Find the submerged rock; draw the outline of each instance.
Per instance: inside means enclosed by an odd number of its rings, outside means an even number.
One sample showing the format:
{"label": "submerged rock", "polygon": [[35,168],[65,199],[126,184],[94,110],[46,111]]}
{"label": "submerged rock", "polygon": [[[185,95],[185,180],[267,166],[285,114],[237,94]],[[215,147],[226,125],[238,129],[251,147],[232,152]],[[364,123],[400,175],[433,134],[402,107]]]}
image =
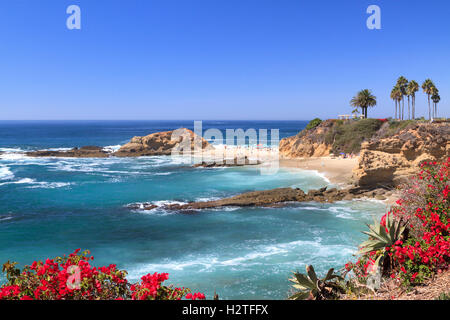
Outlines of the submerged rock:
{"label": "submerged rock", "polygon": [[56,151],[46,150],[26,152],[26,155],[32,157],[63,157],[86,158],[104,158],[109,156],[108,152],[104,151],[102,147],[92,146],[85,146],[80,148],[74,148],[70,150],[64,151]]}
{"label": "submerged rock", "polygon": [[[185,210],[191,210],[208,209],[224,207],[280,207],[291,202],[310,202],[331,203],[343,200],[351,200],[356,198],[369,197],[376,197],[381,199],[384,189],[370,190],[364,189],[359,187],[355,187],[347,189],[339,189],[335,188],[329,189],[325,187],[318,190],[310,190],[306,193],[302,190],[298,188],[280,188],[269,190],[248,192],[228,198],[218,200],[198,202],[193,202],[181,204],[169,204],[161,206],[161,209],[181,211],[184,213],[190,213],[190,211],[186,212]],[[157,207],[155,204],[147,203],[148,207],[144,206],[144,210],[149,210]]]}

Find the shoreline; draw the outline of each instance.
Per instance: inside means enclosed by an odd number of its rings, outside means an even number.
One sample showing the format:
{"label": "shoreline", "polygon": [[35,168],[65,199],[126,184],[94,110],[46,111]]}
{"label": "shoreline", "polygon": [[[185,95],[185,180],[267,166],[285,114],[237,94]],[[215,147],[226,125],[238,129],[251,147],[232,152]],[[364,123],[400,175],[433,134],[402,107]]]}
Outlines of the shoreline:
{"label": "shoreline", "polygon": [[280,159],[280,167],[285,168],[293,168],[316,171],[323,176],[332,184],[341,187],[349,187],[352,183],[352,171],[356,166],[358,162],[358,158],[357,157],[350,159],[351,158],[344,159],[325,157],[319,157],[315,158],[309,158],[287,159]]}
{"label": "shoreline", "polygon": [[[330,185],[335,186],[341,189],[349,188],[353,186],[352,171],[357,165],[358,161],[358,157],[350,158],[338,158],[327,156],[325,157],[297,158],[283,159],[280,158],[280,168],[293,168],[312,171],[316,171],[318,174],[323,175],[325,179],[329,181]],[[396,190],[389,190],[384,195],[386,200],[377,200],[381,201],[387,205],[394,205],[399,197]]]}

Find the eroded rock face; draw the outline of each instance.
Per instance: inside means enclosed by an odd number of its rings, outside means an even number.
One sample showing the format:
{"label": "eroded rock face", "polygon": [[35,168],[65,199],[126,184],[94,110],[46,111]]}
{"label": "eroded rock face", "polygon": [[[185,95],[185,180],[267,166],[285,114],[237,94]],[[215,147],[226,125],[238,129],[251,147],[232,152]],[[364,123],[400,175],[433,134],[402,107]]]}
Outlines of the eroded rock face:
{"label": "eroded rock face", "polygon": [[[190,150],[194,150],[194,138],[196,135],[190,129],[182,128],[177,132],[182,134],[176,139],[172,139],[172,135],[175,131],[160,132],[141,137],[137,136],[132,138],[130,142],[122,146],[118,151],[113,154],[114,156],[123,157],[153,156],[160,155],[171,155],[173,148],[180,148],[183,144],[183,139],[189,139]],[[212,147],[204,138],[200,138],[202,149],[205,150]]]}
{"label": "eroded rock face", "polygon": [[447,159],[450,155],[450,123],[417,123],[388,138],[375,138],[362,144],[358,165],[353,171],[353,176],[359,186],[389,185],[394,186],[400,184],[409,176],[416,173],[422,161],[435,161],[439,162]]}
{"label": "eroded rock face", "polygon": [[292,137],[285,138],[280,141],[279,147],[280,157],[285,158],[317,157],[328,156],[331,151],[332,145],[326,142],[324,138],[327,132],[332,129],[335,121],[330,119],[323,122],[320,125],[313,129],[301,132],[300,134]]}
{"label": "eroded rock face", "polygon": [[26,155],[33,157],[62,157],[85,158],[104,158],[109,156],[109,153],[105,151],[102,147],[92,146],[86,146],[79,148],[74,148],[70,150],[66,151],[52,151],[48,150],[36,151],[27,152]]}

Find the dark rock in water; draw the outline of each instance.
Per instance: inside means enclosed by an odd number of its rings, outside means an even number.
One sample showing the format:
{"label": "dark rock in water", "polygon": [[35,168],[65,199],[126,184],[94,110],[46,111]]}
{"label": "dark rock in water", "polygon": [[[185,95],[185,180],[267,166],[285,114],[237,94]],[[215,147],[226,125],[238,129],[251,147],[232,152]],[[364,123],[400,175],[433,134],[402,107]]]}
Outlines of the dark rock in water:
{"label": "dark rock in water", "polygon": [[147,202],[145,203],[135,203],[127,205],[127,207],[133,210],[151,210],[157,208],[158,206],[154,204]]}
{"label": "dark rock in water", "polygon": [[236,157],[233,159],[214,160],[206,162],[205,161],[199,164],[195,164],[194,167],[203,167],[207,168],[214,167],[230,167],[241,166],[254,165],[258,165],[262,163],[261,161],[257,160],[251,160],[246,156],[244,157],[239,157],[241,158]]}
{"label": "dark rock in water", "polygon": [[62,157],[85,158],[104,158],[109,156],[108,152],[104,151],[102,147],[92,146],[84,146],[80,148],[74,148],[70,150],[66,151],[55,151],[47,150],[35,151],[27,152],[26,155],[32,157]]}
{"label": "dark rock in water", "polygon": [[[381,193],[381,189],[376,191],[363,189],[358,187],[340,190],[336,188],[328,189],[326,187],[318,190],[309,190],[307,194],[302,190],[298,188],[280,188],[269,190],[248,192],[228,198],[217,200],[201,202],[192,202],[184,204],[169,204],[162,207],[163,209],[180,211],[184,213],[190,213],[194,210],[218,208],[223,207],[280,207],[290,202],[310,202],[331,203],[343,200],[351,200],[356,198],[369,197],[376,197],[378,200],[384,198]],[[149,203],[149,208],[155,208],[155,205]]]}

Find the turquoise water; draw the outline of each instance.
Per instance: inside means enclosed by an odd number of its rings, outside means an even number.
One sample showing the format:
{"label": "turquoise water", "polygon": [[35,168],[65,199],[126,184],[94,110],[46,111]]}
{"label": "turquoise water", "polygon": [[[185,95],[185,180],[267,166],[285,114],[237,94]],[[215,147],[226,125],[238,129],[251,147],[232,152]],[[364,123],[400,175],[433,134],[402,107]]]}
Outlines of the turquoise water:
{"label": "turquoise water", "polygon": [[[5,154],[0,156],[0,261],[14,260],[23,265],[35,260],[65,254],[77,248],[90,249],[98,266],[113,263],[129,271],[129,280],[135,280],[149,272],[169,272],[169,282],[204,292],[210,297],[215,290],[222,299],[282,299],[288,296],[290,271],[304,270],[305,264],[313,264],[321,274],[331,267],[340,267],[353,255],[357,244],[365,237],[360,232],[373,215],[381,215],[385,207],[382,203],[357,201],[323,205],[314,203],[292,204],[284,208],[227,208],[198,211],[188,215],[156,209],[151,211],[130,210],[126,205],[138,202],[182,202],[227,197],[241,192],[279,187],[299,187],[305,190],[324,186],[329,183],[317,173],[295,169],[282,169],[275,175],[260,175],[258,170],[252,167],[203,169],[190,167],[170,157],[150,157],[135,159],[32,159],[10,152],[37,148],[28,141],[22,141],[13,134],[0,145]],[[123,137],[112,137],[104,140],[103,146],[123,143]],[[47,143],[46,148],[67,147],[71,138],[58,145]],[[103,144],[87,133],[94,144]],[[83,142],[83,137],[76,136],[71,140]],[[27,138],[39,141],[37,136]]]}

